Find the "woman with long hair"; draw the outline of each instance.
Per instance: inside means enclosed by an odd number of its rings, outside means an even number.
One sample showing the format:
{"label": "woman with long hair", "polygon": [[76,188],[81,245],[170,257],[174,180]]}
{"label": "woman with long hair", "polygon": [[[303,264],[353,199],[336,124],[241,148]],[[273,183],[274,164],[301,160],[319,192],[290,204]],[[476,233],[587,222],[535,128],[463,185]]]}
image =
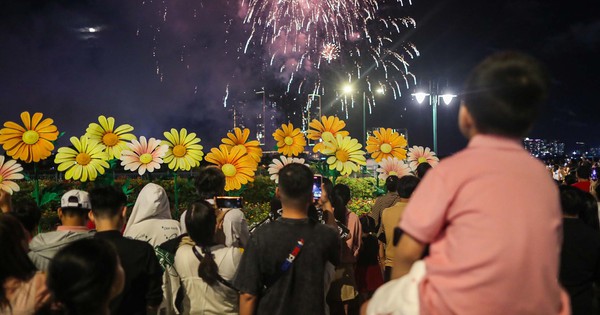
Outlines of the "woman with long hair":
{"label": "woman with long hair", "polygon": [[2,257],[0,261],[0,314],[33,314],[42,308],[46,303],[49,297],[45,282],[47,277],[42,273],[36,272],[36,268],[27,256],[28,246],[28,238],[25,230],[18,220],[10,214],[0,215],[0,247],[2,250]]}
{"label": "woman with long hair", "polygon": [[110,315],[110,301],[123,291],[125,275],[115,248],[108,242],[101,239],[88,238],[76,241],[66,246],[57,253],[51,262],[48,271],[47,283],[53,299],[53,303],[58,307],[63,314],[74,315]]}
{"label": "woman with long hair", "polygon": [[203,199],[193,203],[186,214],[185,221],[190,238],[194,241],[195,245],[182,245],[177,251],[174,265],[181,279],[185,293],[182,304],[182,314],[238,314],[239,304],[239,296],[237,291],[231,287],[230,281],[233,279],[241,258],[241,252],[239,248],[225,246],[216,242],[215,235],[217,220],[214,207]]}
{"label": "woman with long hair", "polygon": [[356,309],[358,305],[357,297],[358,293],[355,277],[355,267],[361,244],[362,231],[358,216],[354,213],[348,210],[347,206],[351,199],[351,193],[348,186],[342,184],[338,184],[333,187],[331,200],[336,221],[346,226],[349,231],[348,235],[342,247],[340,265],[336,267],[334,279],[331,285],[327,299],[329,304],[331,314],[352,314]]}

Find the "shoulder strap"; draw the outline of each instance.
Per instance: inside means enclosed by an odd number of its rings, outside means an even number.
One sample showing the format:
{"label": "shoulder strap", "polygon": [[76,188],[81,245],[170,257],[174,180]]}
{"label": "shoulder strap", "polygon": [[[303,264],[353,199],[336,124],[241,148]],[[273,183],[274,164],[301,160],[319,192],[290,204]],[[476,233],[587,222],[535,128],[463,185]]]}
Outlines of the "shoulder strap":
{"label": "shoulder strap", "polygon": [[295,242],[294,246],[291,251],[287,256],[282,265],[278,273],[272,279],[269,284],[265,284],[263,288],[262,295],[264,296],[270,287],[271,288],[280,279],[290,270],[295,260],[296,260],[305,244],[310,240],[315,233],[313,233],[314,227],[318,223],[311,221],[311,227],[310,232],[306,235],[301,235],[299,239]]}
{"label": "shoulder strap", "polygon": [[[230,282],[226,280],[217,272],[217,281],[227,287],[237,292],[238,290],[235,288],[233,286]],[[200,254],[196,248],[196,246],[194,246],[193,245],[192,250],[197,259],[201,262],[204,257]]]}

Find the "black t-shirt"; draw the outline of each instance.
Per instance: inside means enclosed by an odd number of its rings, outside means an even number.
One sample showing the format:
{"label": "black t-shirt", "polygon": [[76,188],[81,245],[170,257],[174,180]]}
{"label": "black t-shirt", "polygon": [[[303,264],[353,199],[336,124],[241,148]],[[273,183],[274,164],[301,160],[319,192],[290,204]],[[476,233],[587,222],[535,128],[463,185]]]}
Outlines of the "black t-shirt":
{"label": "black t-shirt", "polygon": [[162,301],[163,296],[162,287],[162,275],[163,271],[151,245],[145,242],[131,239],[123,237],[119,231],[104,231],[102,232],[97,232],[94,237],[104,239],[110,242],[115,246],[120,258],[122,266],[125,272],[125,283],[123,292],[111,301],[111,314],[116,314],[129,315],[146,314],[148,305],[153,306],[159,306]]}
{"label": "black t-shirt", "polygon": [[[297,219],[279,218],[279,219],[259,227],[251,237],[248,246],[245,250],[233,282],[234,287],[242,292],[258,296],[257,314],[283,314],[287,315],[300,314],[306,314],[317,315],[325,313],[325,305],[324,278],[326,261],[335,265],[339,264],[341,241],[333,228],[307,219]],[[304,244],[290,268],[284,272],[280,271],[282,266],[297,244],[299,239],[304,239]]]}
{"label": "black t-shirt", "polygon": [[592,314],[594,293],[593,286],[593,282],[599,283],[600,275],[600,233],[589,226],[579,219],[571,218],[567,218],[563,220],[563,243],[561,253],[560,281],[569,294],[571,302],[572,315],[586,314]]}

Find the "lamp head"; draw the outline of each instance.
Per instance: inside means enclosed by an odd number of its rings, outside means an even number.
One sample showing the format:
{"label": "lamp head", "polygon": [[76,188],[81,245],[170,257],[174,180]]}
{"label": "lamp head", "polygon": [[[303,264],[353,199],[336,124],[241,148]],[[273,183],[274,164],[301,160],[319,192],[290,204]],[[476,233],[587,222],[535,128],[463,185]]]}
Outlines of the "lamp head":
{"label": "lamp head", "polygon": [[422,92],[417,92],[412,94],[416,99],[419,104],[420,104],[424,101],[426,97],[430,95],[430,94]]}
{"label": "lamp head", "polygon": [[441,96],[443,100],[446,105],[449,105],[450,103],[457,95],[449,94],[443,94]]}
{"label": "lamp head", "polygon": [[347,85],[344,85],[342,90],[344,94],[351,94],[353,91],[353,87],[349,84],[345,84]]}

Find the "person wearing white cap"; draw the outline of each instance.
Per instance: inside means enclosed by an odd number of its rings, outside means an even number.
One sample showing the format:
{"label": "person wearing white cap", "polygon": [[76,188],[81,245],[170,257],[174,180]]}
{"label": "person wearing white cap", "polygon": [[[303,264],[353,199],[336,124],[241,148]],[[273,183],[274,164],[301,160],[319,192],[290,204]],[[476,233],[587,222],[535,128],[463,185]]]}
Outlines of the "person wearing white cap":
{"label": "person wearing white cap", "polygon": [[94,231],[90,231],[86,225],[88,214],[91,209],[91,205],[88,192],[78,190],[70,190],[61,197],[61,207],[57,209],[58,216],[62,224],[54,231],[39,234],[35,236],[29,244],[30,250],[28,255],[37,268],[42,271],[46,271],[52,258],[62,248],[68,244],[77,240],[94,236]]}

